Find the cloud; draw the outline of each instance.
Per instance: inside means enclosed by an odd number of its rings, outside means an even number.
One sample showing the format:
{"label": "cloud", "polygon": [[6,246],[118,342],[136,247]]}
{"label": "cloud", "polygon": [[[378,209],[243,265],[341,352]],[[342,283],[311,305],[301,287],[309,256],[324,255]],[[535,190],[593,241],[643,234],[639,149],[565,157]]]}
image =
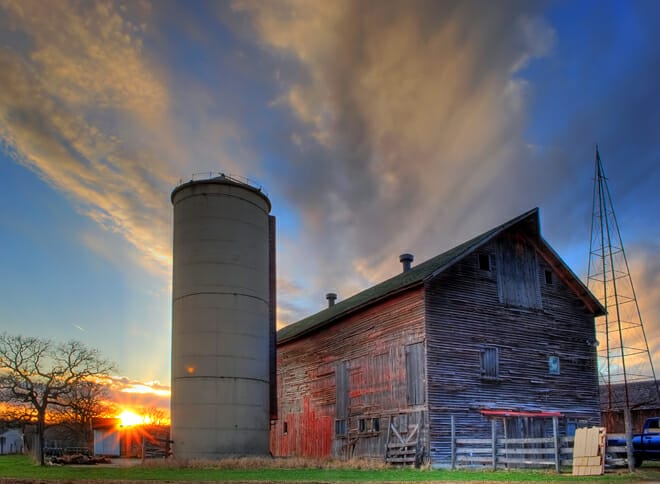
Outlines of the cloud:
{"label": "cloud", "polygon": [[[657,256],[660,251],[660,244],[657,240],[647,244],[641,245],[633,244],[629,247],[627,252],[630,262],[630,271],[634,286],[648,347],[657,376],[660,369],[660,320],[658,316],[660,312],[660,262]],[[630,331],[631,341],[630,346],[645,349],[644,337],[641,333],[641,328],[634,328]],[[648,354],[642,355],[644,361],[639,364],[639,371],[646,375],[651,374],[648,362]],[[634,312],[629,320],[639,324],[639,319]]]}
{"label": "cloud", "polygon": [[[143,254],[143,264],[153,270],[168,272],[170,263],[169,234],[169,213],[162,197],[172,182],[165,163],[156,161],[155,153],[144,150],[130,132],[130,127],[154,124],[166,113],[169,102],[167,89],[144,60],[140,36],[145,27],[125,19],[123,9],[118,4],[101,2],[75,5],[65,2],[49,5],[38,2],[5,2],[1,4],[9,26],[0,53],[0,133],[17,161],[31,169],[47,182],[70,197],[81,212],[109,231],[119,233]],[[11,39],[25,37],[30,41],[12,44]]]}
{"label": "cloud", "polygon": [[[297,276],[306,281],[309,293],[321,294],[330,285],[344,295],[398,272],[397,254],[412,250],[420,261],[535,205],[535,183],[525,161],[530,151],[523,139],[527,83],[514,74],[530,61],[551,51],[555,41],[553,30],[536,13],[504,4],[472,4],[461,2],[270,2],[266,4],[234,2],[233,9],[250,17],[264,49],[295,59],[301,73],[282,82],[282,92],[273,103],[273,109],[288,109],[294,118],[285,139],[292,140],[286,194],[301,211],[301,223],[305,230],[296,255],[307,262]],[[527,188],[514,193],[513,187],[528,181]],[[543,34],[539,38],[529,34],[535,29]]]}
{"label": "cloud", "polygon": [[106,379],[104,383],[108,389],[109,395],[109,400],[121,407],[126,407],[134,409],[147,408],[156,408],[163,409],[169,416],[169,402],[171,391],[169,386],[156,381],[148,382],[144,382],[121,376],[113,376]]}

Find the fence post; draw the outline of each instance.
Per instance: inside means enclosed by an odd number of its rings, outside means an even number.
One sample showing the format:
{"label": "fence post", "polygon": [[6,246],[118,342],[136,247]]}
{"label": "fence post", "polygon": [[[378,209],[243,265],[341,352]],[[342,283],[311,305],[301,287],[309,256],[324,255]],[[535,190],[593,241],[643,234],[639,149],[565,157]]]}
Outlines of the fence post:
{"label": "fence post", "polygon": [[455,419],[454,415],[450,415],[451,431],[451,470],[455,469],[456,465],[456,438]]}
{"label": "fence post", "polygon": [[497,448],[496,435],[496,420],[492,418],[491,423],[491,436],[492,440],[491,444],[492,458],[492,470],[495,471],[497,467],[497,457],[496,452]]}
{"label": "fence post", "polygon": [[630,407],[626,406],[624,409],[624,422],[625,426],[626,448],[627,457],[628,465],[629,472],[634,472],[635,467],[633,450],[632,441],[633,434],[632,423],[632,418],[631,414]]}
{"label": "fence post", "polygon": [[555,461],[555,468],[557,473],[560,473],[561,469],[561,456],[560,452],[561,452],[559,436],[558,427],[558,417],[553,415],[553,437],[554,441]]}

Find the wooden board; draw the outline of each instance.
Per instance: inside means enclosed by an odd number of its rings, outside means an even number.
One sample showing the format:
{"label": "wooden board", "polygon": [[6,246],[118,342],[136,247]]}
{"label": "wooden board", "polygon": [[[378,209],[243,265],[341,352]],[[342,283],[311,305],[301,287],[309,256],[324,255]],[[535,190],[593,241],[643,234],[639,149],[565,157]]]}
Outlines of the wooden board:
{"label": "wooden board", "polygon": [[604,460],[606,437],[605,428],[601,427],[577,428],[575,435],[573,453],[573,470],[572,474],[576,476],[603,475],[604,471]]}

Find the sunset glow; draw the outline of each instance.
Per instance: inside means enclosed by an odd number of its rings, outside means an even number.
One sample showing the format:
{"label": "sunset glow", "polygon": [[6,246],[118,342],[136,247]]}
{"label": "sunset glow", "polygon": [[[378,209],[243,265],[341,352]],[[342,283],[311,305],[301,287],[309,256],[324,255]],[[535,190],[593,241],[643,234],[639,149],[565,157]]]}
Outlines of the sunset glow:
{"label": "sunset glow", "polygon": [[133,384],[122,389],[121,392],[126,393],[151,394],[161,396],[169,397],[171,393],[169,389],[154,388],[145,384]]}
{"label": "sunset glow", "polygon": [[144,417],[137,414],[125,408],[117,417],[121,420],[121,425],[124,427],[139,425],[146,423]]}

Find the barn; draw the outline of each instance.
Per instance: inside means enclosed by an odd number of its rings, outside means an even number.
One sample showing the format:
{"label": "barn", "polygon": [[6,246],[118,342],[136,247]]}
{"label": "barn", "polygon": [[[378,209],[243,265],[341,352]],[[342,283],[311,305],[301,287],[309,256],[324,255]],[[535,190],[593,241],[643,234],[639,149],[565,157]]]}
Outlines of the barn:
{"label": "barn", "polygon": [[509,437],[548,436],[555,426],[561,435],[570,435],[576,427],[600,424],[599,395],[594,317],[604,314],[604,308],[541,236],[538,209],[534,209],[416,266],[405,253],[402,273],[337,303],[331,298],[326,309],[281,329],[277,335],[277,380],[278,418],[271,423],[270,445],[273,456],[386,458],[391,442],[407,443],[415,457],[438,467],[450,464],[453,431],[474,437],[489,436],[496,431]]}

